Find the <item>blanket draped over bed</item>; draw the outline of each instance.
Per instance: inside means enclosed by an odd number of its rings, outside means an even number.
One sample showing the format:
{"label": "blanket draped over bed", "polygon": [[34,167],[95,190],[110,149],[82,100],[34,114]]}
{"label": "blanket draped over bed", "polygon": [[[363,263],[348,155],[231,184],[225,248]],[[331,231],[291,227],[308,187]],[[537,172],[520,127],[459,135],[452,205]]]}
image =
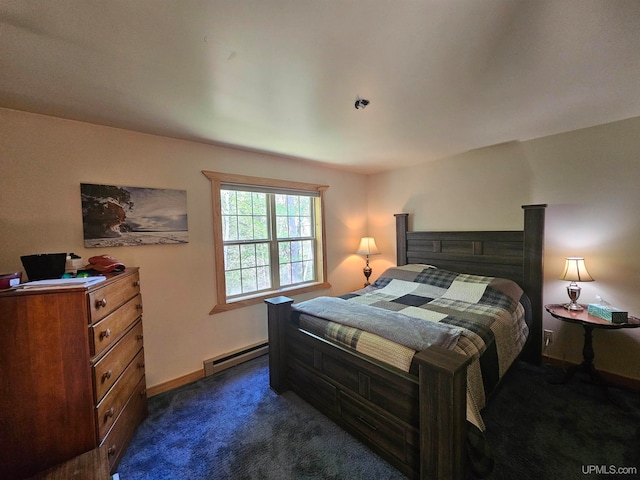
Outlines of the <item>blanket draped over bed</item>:
{"label": "blanket draped over bed", "polygon": [[482,433],[485,429],[480,412],[485,405],[487,397],[522,349],[528,335],[523,305],[519,302],[524,292],[515,282],[505,279],[456,273],[423,265],[409,265],[387,269],[371,286],[338,298],[320,297],[293,305],[300,314],[300,327],[408,372],[415,352],[434,344],[473,358],[467,370],[467,420],[469,424],[469,451],[472,468],[479,474],[486,474],[493,464],[490,450]]}

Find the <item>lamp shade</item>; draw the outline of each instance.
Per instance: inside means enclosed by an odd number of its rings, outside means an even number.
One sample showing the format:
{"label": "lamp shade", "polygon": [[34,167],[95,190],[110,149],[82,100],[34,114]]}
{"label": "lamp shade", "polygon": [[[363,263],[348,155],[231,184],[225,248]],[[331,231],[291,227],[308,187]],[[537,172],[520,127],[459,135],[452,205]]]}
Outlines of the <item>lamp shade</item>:
{"label": "lamp shade", "polygon": [[567,257],[565,263],[564,271],[560,277],[561,280],[566,280],[574,282],[578,281],[581,282],[589,282],[594,280],[588,272],[585,265],[584,258],[580,257]]}
{"label": "lamp shade", "polygon": [[380,254],[380,253],[373,237],[362,237],[358,248],[356,253],[362,255],[371,255]]}

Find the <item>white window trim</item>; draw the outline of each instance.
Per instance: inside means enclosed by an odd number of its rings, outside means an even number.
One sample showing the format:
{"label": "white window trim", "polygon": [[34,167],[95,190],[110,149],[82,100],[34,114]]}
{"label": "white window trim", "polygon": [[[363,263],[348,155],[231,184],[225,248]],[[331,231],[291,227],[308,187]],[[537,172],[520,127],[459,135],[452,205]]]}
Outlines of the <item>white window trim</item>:
{"label": "white window trim", "polygon": [[[326,241],[324,203],[324,193],[329,187],[325,185],[270,179],[243,175],[206,171],[201,172],[211,181],[213,217],[214,270],[216,282],[216,303],[209,314],[213,314],[227,311],[263,302],[266,299],[283,294],[294,295],[322,289],[327,289],[331,287],[327,280]],[[317,222],[320,232],[316,233],[317,241],[321,243],[321,251],[317,252],[320,256],[318,262],[322,270],[318,272],[319,280],[313,283],[265,292],[233,301],[227,301],[224,266],[224,252],[220,192],[224,185],[233,184],[249,186],[282,189],[313,193],[319,196],[320,202],[320,217]]]}

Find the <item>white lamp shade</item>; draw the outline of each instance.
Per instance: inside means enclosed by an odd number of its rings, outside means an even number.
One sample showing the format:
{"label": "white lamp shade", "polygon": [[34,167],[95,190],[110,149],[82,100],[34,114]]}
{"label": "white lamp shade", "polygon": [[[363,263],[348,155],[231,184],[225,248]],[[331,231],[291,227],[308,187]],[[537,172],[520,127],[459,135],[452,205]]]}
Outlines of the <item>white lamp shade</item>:
{"label": "white lamp shade", "polygon": [[380,253],[373,237],[362,237],[358,248],[356,253],[362,255],[371,255],[380,254]]}
{"label": "white lamp shade", "polygon": [[564,270],[560,278],[562,280],[585,282],[595,281],[590,275],[587,270],[585,265],[584,258],[578,257],[567,257]]}

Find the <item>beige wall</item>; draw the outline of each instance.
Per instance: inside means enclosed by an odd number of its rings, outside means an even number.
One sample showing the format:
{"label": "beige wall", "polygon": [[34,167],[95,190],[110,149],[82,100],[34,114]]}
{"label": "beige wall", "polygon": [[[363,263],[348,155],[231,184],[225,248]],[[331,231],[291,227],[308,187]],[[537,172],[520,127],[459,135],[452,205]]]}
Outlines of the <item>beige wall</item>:
{"label": "beige wall", "polygon": [[[368,202],[370,234],[374,235],[385,254],[375,259],[372,266],[377,274],[394,261],[393,213],[408,212],[414,229],[522,229],[522,204],[547,202],[544,303],[558,303],[566,301],[566,282],[558,280],[566,256],[583,256],[595,282],[582,283],[581,303],[593,302],[598,294],[614,305],[640,317],[640,216],[637,211],[640,206],[640,117],[629,120],[523,142],[514,142],[470,152],[436,162],[380,174],[370,177]],[[596,331],[594,335],[595,363],[600,369],[640,380],[640,328],[634,330]],[[583,331],[579,326],[558,321],[545,313],[545,328],[553,330],[555,340],[548,352],[553,357],[574,362],[581,361]]]}
{"label": "beige wall", "polygon": [[[324,293],[339,294],[361,287],[363,260],[353,253],[361,236],[366,235],[366,177],[283,158],[149,135],[0,108],[0,273],[22,270],[20,255],[51,252],[74,252],[86,259],[93,255],[109,253],[128,265],[141,267],[144,309],[145,349],[148,385],[152,386],[200,370],[203,360],[266,339],[266,308],[263,304],[211,316],[208,311],[215,305],[210,182],[200,171],[211,170],[330,185],[325,197],[329,279],[334,288]],[[83,245],[80,188],[81,182],[187,190],[190,243],[184,245],[150,246],[84,249]]]}
{"label": "beige wall", "polygon": [[[372,257],[373,279],[395,261],[394,213],[409,212],[414,229],[522,229],[522,203],[549,203],[547,211],[544,302],[564,302],[566,282],[557,280],[566,255],[584,255],[595,282],[583,284],[582,302],[592,301],[597,294],[640,317],[640,250],[640,218],[636,212],[640,202],[640,118],[525,142],[514,142],[470,152],[440,161],[366,177],[289,159],[149,135],[8,110],[0,109],[0,272],[21,270],[20,255],[71,250],[85,258],[108,252],[127,264],[140,266],[143,283],[145,339],[148,384],[152,386],[199,370],[204,359],[266,339],[265,307],[259,305],[212,316],[208,314],[215,302],[214,291],[210,182],[200,173],[204,169],[327,184],[326,201],[330,294],[339,294],[362,286],[362,259],[352,254],[361,235],[374,234],[383,255]],[[183,245],[83,249],[79,186],[80,182],[181,189],[187,189],[190,243]],[[640,379],[640,329],[595,332],[596,365],[606,371]],[[545,327],[554,330],[555,341],[548,353],[557,358],[575,362],[581,359],[582,329],[545,316]]]}

